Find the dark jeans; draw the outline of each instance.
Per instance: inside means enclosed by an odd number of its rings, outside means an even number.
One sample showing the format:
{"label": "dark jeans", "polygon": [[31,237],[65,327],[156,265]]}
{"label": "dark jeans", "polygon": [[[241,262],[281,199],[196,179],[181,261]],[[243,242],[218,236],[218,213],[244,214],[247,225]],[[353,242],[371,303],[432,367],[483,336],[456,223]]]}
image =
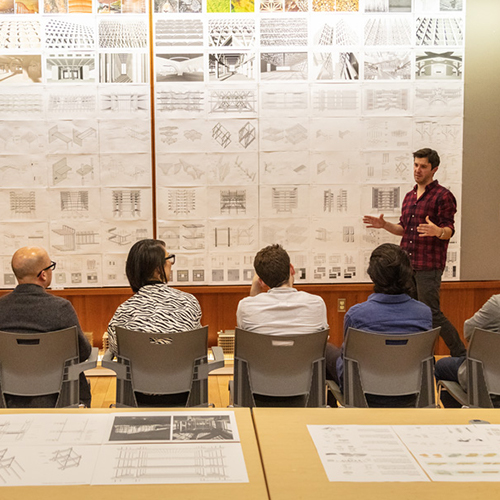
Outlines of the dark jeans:
{"label": "dark jeans", "polygon": [[430,271],[416,271],[415,275],[417,299],[430,307],[432,312],[433,324],[433,328],[441,327],[440,335],[449,349],[452,357],[466,356],[466,349],[456,329],[444,315],[440,309],[440,290],[442,270],[432,270]]}

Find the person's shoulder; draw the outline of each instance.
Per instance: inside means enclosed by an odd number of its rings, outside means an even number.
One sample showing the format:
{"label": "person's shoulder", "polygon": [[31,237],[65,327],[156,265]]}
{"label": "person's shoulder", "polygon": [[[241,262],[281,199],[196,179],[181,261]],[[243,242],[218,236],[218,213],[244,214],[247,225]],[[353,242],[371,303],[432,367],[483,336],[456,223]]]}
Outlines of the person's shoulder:
{"label": "person's shoulder", "polygon": [[315,302],[319,303],[324,304],[324,300],[321,296],[307,292],[303,291],[298,291],[298,296],[307,300],[310,302]]}

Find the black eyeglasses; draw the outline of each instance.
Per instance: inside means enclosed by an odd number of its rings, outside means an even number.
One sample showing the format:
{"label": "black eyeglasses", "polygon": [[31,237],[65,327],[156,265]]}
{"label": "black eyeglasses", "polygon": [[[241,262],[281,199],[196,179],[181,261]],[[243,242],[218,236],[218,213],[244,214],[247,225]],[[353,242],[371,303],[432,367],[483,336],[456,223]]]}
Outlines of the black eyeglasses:
{"label": "black eyeglasses", "polygon": [[54,270],[56,267],[56,262],[52,261],[51,260],[51,264],[47,267],[41,270],[37,275],[37,277],[40,277],[41,273],[45,271],[48,271],[49,269]]}
{"label": "black eyeglasses", "polygon": [[167,257],[165,257],[165,262],[171,259],[172,261],[172,265],[176,264],[175,263],[175,256],[176,258],[175,254],[172,254]]}

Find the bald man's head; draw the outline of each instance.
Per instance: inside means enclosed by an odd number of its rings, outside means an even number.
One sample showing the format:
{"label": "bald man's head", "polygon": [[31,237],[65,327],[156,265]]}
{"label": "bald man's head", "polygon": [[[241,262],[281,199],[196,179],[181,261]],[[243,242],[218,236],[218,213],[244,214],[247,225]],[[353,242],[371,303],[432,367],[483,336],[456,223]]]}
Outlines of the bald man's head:
{"label": "bald man's head", "polygon": [[51,261],[45,249],[38,247],[24,247],[17,250],[13,256],[11,264],[14,273],[19,283],[38,283],[39,279],[37,276],[40,272],[51,264]]}

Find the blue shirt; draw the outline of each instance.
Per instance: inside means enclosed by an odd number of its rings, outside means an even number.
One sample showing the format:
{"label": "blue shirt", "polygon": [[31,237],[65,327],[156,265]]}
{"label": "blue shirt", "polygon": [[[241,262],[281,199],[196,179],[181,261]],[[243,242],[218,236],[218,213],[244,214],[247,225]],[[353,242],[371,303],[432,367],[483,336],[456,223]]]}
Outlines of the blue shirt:
{"label": "blue shirt", "polygon": [[[405,294],[391,295],[378,293],[374,293],[369,296],[367,301],[353,306],[346,313],[344,319],[344,338],[349,327],[371,332],[404,334],[425,331],[432,329],[432,313],[429,307]],[[342,384],[343,372],[343,355],[344,345],[342,345],[341,355],[337,360],[337,373]]]}

